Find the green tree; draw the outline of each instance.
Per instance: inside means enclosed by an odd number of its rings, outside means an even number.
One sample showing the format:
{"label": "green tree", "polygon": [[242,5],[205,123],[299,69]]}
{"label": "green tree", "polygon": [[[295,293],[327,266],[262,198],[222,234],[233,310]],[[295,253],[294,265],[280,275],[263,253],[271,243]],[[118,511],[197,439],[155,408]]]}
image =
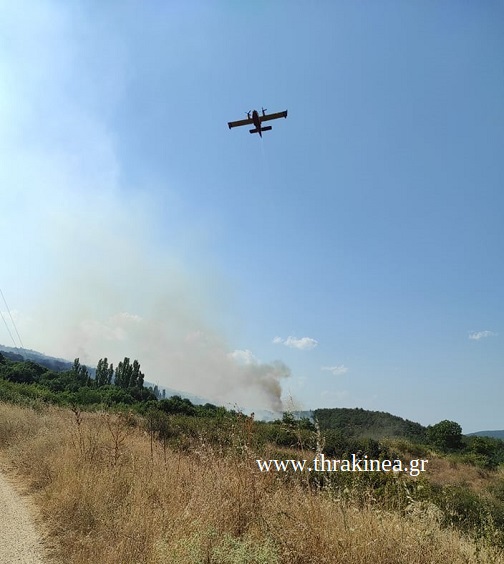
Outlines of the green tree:
{"label": "green tree", "polygon": [[3,372],[5,379],[18,383],[25,383],[29,384],[38,382],[41,376],[47,369],[31,361],[24,361],[22,362],[15,362],[11,364],[7,364],[4,369]]}
{"label": "green tree", "polygon": [[88,370],[86,366],[80,364],[80,358],[75,358],[71,371],[72,374],[79,386],[87,386],[91,384],[91,378],[89,374]]}
{"label": "green tree", "polygon": [[139,362],[135,359],[133,362],[132,370],[130,378],[129,387],[142,388],[144,383],[144,375],[141,371]]}
{"label": "green tree", "polygon": [[113,363],[111,363],[108,369],[107,378],[107,385],[111,385],[113,380],[114,374],[114,368]]}
{"label": "green tree", "polygon": [[71,371],[74,377],[75,377],[77,380],[79,375],[81,366],[79,358],[75,358],[74,361]]}
{"label": "green tree", "polygon": [[466,438],[467,444],[467,449],[469,453],[473,454],[482,466],[488,468],[497,468],[504,460],[504,443],[502,440],[495,438],[483,436],[471,436]]}
{"label": "green tree", "polygon": [[114,382],[116,386],[120,387],[125,389],[129,387],[133,372],[133,368],[128,357],[125,357],[124,360],[119,362],[117,367],[115,371],[115,378]]}
{"label": "green tree", "polygon": [[95,376],[95,383],[96,387],[101,387],[110,383],[109,380],[109,369],[108,360],[106,356],[105,358],[98,361]]}
{"label": "green tree", "polygon": [[175,395],[168,399],[160,400],[159,405],[159,409],[166,413],[177,414],[182,414],[191,416],[196,414],[196,410],[195,407],[189,399],[183,398],[179,395]]}
{"label": "green tree", "polygon": [[114,375],[114,368],[112,362],[109,366],[107,357],[103,358],[105,359],[100,359],[97,364],[95,380],[96,387],[100,387],[113,384],[112,382]]}
{"label": "green tree", "polygon": [[80,369],[79,378],[79,382],[80,382],[82,386],[91,386],[92,384],[92,380],[88,370],[86,366],[84,364]]}
{"label": "green tree", "polygon": [[444,420],[436,424],[427,428],[427,438],[429,443],[444,450],[457,449],[462,448],[462,429],[460,425],[454,421]]}
{"label": "green tree", "polygon": [[143,388],[144,380],[144,375],[141,371],[139,362],[135,359],[131,365],[130,358],[125,357],[123,361],[119,362],[115,372],[115,377],[114,384],[124,389],[131,388]]}

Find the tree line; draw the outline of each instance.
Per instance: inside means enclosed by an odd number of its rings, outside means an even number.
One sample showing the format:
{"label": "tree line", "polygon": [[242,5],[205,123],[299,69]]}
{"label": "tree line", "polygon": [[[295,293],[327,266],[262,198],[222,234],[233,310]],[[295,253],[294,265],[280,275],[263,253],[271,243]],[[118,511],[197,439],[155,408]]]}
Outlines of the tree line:
{"label": "tree line", "polygon": [[[140,413],[155,410],[165,414],[202,419],[220,419],[229,415],[234,417],[237,413],[208,403],[202,406],[193,404],[190,400],[179,396],[165,397],[164,390],[160,393],[158,387],[146,388],[144,384],[144,376],[139,362],[126,357],[115,366],[105,357],[99,360],[95,369],[89,369],[76,358],[69,370],[55,371],[30,360],[12,360],[0,352],[0,400],[17,401],[21,397],[66,405],[92,406],[96,405],[133,407]],[[426,449],[432,448],[440,452],[462,455],[464,461],[486,468],[495,468],[504,462],[504,442],[498,439],[476,436],[464,437],[459,423],[446,420],[427,427],[381,412],[372,412],[361,409],[346,409],[341,408],[315,410],[315,418],[323,438],[325,455],[335,456],[347,452],[363,452],[372,457],[393,457],[382,441],[382,437],[403,438]],[[282,419],[270,423],[256,422],[256,428],[263,441],[283,447],[304,448],[315,448],[318,441],[315,424],[306,417],[298,419],[291,413],[285,413]],[[2,381],[15,385],[16,389],[2,385]]]}
{"label": "tree line", "polygon": [[58,371],[47,368],[31,360],[12,360],[0,352],[0,379],[18,384],[32,386],[33,390],[47,391],[48,395],[41,392],[41,396],[57,403],[70,403],[74,401],[82,404],[103,403],[110,404],[119,403],[130,404],[140,401],[156,400],[159,390],[144,387],[144,374],[141,369],[140,363],[136,359],[131,362],[130,358],[126,357],[115,366],[105,357],[99,360],[95,369],[90,369],[76,358],[70,369]]}

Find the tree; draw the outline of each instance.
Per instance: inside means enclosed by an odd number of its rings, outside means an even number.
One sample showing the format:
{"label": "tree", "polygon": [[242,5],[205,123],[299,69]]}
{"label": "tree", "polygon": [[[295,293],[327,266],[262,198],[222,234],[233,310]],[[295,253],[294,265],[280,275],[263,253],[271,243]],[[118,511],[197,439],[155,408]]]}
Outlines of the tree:
{"label": "tree", "polygon": [[460,425],[454,421],[444,420],[436,424],[427,428],[427,438],[429,443],[444,450],[453,449],[458,449],[462,447],[462,429]]}
{"label": "tree", "polygon": [[87,386],[91,384],[91,379],[88,370],[86,366],[80,364],[80,358],[75,358],[71,371],[73,376],[80,386]]}
{"label": "tree", "polygon": [[159,409],[167,413],[178,414],[182,414],[191,416],[196,414],[196,410],[194,406],[190,400],[186,398],[182,398],[181,396],[175,395],[168,399],[160,400]]}
{"label": "tree", "polygon": [[112,362],[109,366],[107,357],[103,358],[105,359],[100,359],[97,364],[95,380],[96,387],[100,387],[110,385],[112,381],[114,374],[114,368]]}
{"label": "tree", "polygon": [[88,370],[86,366],[84,364],[80,369],[79,378],[79,382],[80,382],[82,386],[91,386],[92,382],[92,380]]}
{"label": "tree", "polygon": [[107,377],[107,385],[111,385],[114,375],[114,368],[113,363],[111,363],[108,370]]}
{"label": "tree", "polygon": [[108,378],[109,372],[108,359],[105,357],[104,359],[100,359],[97,364],[95,376],[95,383],[96,387],[101,387],[108,384]]}
{"label": "tree", "polygon": [[79,374],[81,366],[80,364],[80,360],[79,358],[75,358],[74,361],[71,371],[75,378],[78,379]]}
{"label": "tree", "polygon": [[125,357],[124,360],[119,362],[117,367],[115,371],[115,379],[114,381],[115,385],[124,389],[129,387],[131,378],[133,372],[133,368],[128,357]]}
{"label": "tree", "polygon": [[11,365],[6,365],[3,371],[5,379],[18,383],[29,383],[27,384],[38,382],[41,376],[47,369],[31,361],[24,361],[22,362],[16,362]]}
{"label": "tree", "polygon": [[141,371],[139,362],[136,360],[134,360],[130,380],[129,387],[133,387],[142,388],[144,383],[144,375]]}
{"label": "tree", "polygon": [[140,369],[140,363],[135,359],[131,365],[130,358],[126,357],[119,363],[115,371],[115,377],[114,384],[124,389],[129,388],[143,388],[144,380],[144,375]]}

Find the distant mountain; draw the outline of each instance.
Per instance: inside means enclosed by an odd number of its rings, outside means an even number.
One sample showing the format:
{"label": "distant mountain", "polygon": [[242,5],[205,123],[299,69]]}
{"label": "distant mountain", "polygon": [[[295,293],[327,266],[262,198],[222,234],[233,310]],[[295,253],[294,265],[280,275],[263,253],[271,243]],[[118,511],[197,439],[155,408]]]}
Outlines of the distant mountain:
{"label": "distant mountain", "polygon": [[481,436],[495,438],[499,439],[504,440],[504,430],[489,430],[487,431],[480,431],[468,434],[467,436]]}
{"label": "distant mountain", "polygon": [[385,412],[371,411],[360,408],[337,408],[315,409],[314,415],[320,426],[321,430],[339,430],[347,437],[360,438],[371,438],[377,440],[384,438],[402,437],[420,441],[425,439],[426,428],[419,424]]}
{"label": "distant mountain", "polygon": [[[58,372],[65,371],[71,369],[74,363],[64,359],[52,357],[33,350],[21,348],[16,348],[0,345],[0,352],[7,358],[11,360],[18,361],[30,360],[51,370]],[[94,369],[89,370],[94,376]]]}

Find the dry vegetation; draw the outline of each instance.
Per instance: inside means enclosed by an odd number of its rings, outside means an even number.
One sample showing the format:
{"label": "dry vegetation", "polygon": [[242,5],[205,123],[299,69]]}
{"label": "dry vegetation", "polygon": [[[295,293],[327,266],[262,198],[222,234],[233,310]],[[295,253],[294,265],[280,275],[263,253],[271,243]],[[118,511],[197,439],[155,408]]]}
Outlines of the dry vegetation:
{"label": "dry vegetation", "polygon": [[157,441],[151,442],[143,424],[133,416],[80,412],[47,407],[36,410],[0,403],[0,446],[8,459],[31,488],[56,546],[55,557],[67,563],[248,563],[388,563],[496,563],[504,561],[487,543],[472,541],[453,530],[440,527],[440,511],[432,504],[411,500],[407,512],[386,511],[349,495],[342,497],[327,489],[310,487],[306,479],[259,473],[245,441],[252,431],[248,421],[225,431],[235,435],[234,446],[223,453],[202,438],[184,448],[173,449]]}

